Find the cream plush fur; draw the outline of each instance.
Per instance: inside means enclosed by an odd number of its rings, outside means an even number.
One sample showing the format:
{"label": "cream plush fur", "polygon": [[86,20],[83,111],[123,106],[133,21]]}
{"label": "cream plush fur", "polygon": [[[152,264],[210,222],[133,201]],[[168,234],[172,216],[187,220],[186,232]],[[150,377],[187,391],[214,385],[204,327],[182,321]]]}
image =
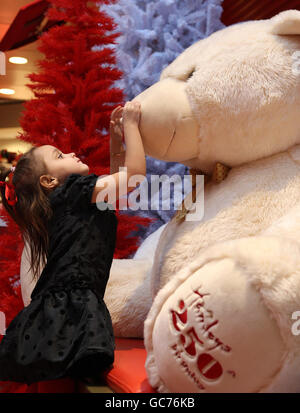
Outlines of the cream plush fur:
{"label": "cream plush fur", "polygon": [[[252,21],[234,25],[219,31],[191,46],[163,71],[160,81],[136,98],[142,102],[141,130],[146,153],[170,161],[177,161],[210,173],[216,161],[232,167],[224,182],[206,184],[204,196],[204,215],[201,220],[177,222],[174,218],[144,241],[133,259],[113,261],[105,298],[112,317],[116,336],[144,337],[148,354],[146,367],[150,383],[160,391],[182,392],[300,392],[300,337],[293,329],[293,314],[300,310],[300,69],[295,70],[295,52],[300,51],[300,11],[288,10],[268,20]],[[29,304],[33,283],[29,284],[28,264],[24,249],[21,266],[21,286],[25,305]]]}

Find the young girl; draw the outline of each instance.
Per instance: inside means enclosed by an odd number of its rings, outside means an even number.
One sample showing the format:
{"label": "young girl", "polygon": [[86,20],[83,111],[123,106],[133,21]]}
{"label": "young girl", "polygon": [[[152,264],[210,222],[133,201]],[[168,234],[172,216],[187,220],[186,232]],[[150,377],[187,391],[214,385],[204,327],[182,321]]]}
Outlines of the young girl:
{"label": "young girl", "polygon": [[[108,207],[107,192],[111,203],[135,187],[128,187],[128,179],[135,174],[146,175],[145,155],[138,126],[140,117],[140,104],[136,102],[127,102],[123,108],[119,107],[114,110],[111,119],[111,133],[119,125],[121,114],[123,115],[123,127],[126,145],[125,161],[124,165],[127,169],[105,177],[99,177],[95,174],[89,174],[89,167],[85,164],[73,153],[65,154],[51,145],[45,145],[33,148],[23,155],[18,162],[13,173],[12,184],[5,183],[5,179],[11,171],[7,171],[0,176],[0,187],[3,205],[21,229],[24,242],[27,241],[31,252],[31,266],[34,276],[38,278],[38,271],[41,258],[47,262],[31,294],[31,302],[12,321],[8,327],[0,345],[0,379],[30,384],[37,381],[50,380],[65,376],[80,378],[98,378],[103,370],[110,367],[114,360],[114,339],[111,319],[103,298],[112,262],[116,239],[117,219],[114,209],[97,208],[99,197]],[[107,191],[105,198],[101,192],[104,187]],[[118,192],[123,186],[125,193]]]}

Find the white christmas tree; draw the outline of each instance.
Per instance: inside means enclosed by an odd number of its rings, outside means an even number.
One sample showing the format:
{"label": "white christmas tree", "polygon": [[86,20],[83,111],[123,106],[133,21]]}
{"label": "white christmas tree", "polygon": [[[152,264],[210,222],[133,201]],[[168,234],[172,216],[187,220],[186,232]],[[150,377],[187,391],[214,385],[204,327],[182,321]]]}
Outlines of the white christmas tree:
{"label": "white christmas tree", "polygon": [[[126,100],[131,100],[147,88],[159,80],[162,70],[169,64],[184,50],[197,41],[208,36],[212,33],[225,27],[220,20],[223,10],[221,6],[222,0],[117,0],[116,3],[101,6],[101,10],[112,16],[117,26],[116,31],[121,34],[118,38],[116,45],[110,46],[115,48],[117,62],[117,66],[123,73],[122,79],[115,82],[114,86],[123,89]],[[158,204],[156,211],[151,209],[151,196],[149,188],[140,188],[141,192],[148,190],[149,207],[147,211],[139,210],[135,211],[127,210],[125,213],[158,218],[148,228],[142,228],[134,234],[144,239],[163,224],[167,222],[174,214],[173,201],[180,199],[183,191],[178,185],[170,194],[171,200],[164,198],[160,188],[159,195],[161,209]],[[177,175],[181,176],[189,174],[188,167],[176,162],[165,162],[146,156],[147,168],[147,181],[141,184],[147,186],[147,182],[151,181],[151,175],[161,176],[165,174],[170,176]],[[172,204],[171,210],[166,210],[164,206]]]}
{"label": "white christmas tree", "polygon": [[122,33],[115,44],[118,68],[123,71],[124,77],[115,85],[124,90],[127,100],[130,100],[157,81],[163,68],[169,64],[185,49],[197,41],[224,27],[220,20],[223,9],[220,4],[223,0],[157,0],[153,1],[141,0],[120,0],[116,3],[101,6],[114,20],[117,25],[116,31]]}

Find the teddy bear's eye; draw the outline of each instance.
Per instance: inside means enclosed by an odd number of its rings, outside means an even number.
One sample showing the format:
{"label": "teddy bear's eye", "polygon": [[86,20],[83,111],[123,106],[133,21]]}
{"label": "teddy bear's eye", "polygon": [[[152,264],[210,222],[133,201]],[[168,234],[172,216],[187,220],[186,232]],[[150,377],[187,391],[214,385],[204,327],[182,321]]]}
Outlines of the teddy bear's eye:
{"label": "teddy bear's eye", "polygon": [[191,78],[193,75],[195,71],[195,69],[193,69],[188,75],[187,80]]}

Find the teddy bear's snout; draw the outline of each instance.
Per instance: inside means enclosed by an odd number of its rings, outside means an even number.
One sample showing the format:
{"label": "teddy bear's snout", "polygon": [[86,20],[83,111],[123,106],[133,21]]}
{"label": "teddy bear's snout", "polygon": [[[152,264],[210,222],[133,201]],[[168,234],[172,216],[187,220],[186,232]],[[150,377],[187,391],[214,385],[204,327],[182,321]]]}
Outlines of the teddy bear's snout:
{"label": "teddy bear's snout", "polygon": [[135,98],[141,103],[141,113],[140,130],[146,154],[161,160],[181,162],[197,157],[197,146],[198,125],[192,111],[185,91],[186,83],[177,79],[167,78],[153,85]]}

